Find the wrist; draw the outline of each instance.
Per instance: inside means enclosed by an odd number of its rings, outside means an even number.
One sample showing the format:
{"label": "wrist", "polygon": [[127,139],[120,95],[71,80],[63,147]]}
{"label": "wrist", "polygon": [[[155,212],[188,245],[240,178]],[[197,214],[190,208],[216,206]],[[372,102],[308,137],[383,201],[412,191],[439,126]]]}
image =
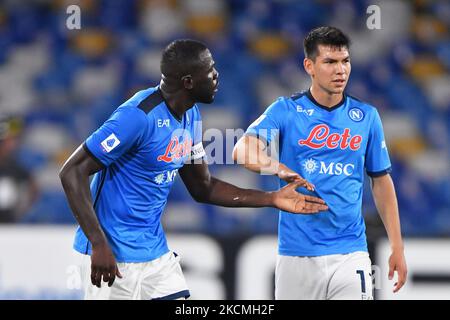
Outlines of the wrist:
{"label": "wrist", "polygon": [[281,174],[291,171],[282,163],[278,163],[277,170],[275,174],[276,176],[280,177]]}
{"label": "wrist", "polygon": [[404,247],[403,244],[396,244],[391,246],[391,251],[394,252],[402,252],[404,251]]}
{"label": "wrist", "polygon": [[276,208],[276,192],[272,192],[274,191],[270,192],[266,192],[266,197],[265,197],[268,201],[269,202],[264,205]]}
{"label": "wrist", "polygon": [[269,162],[264,164],[265,165],[260,166],[260,174],[265,175],[273,175],[278,176],[279,172],[281,171],[280,168],[280,163],[272,159],[269,159]]}
{"label": "wrist", "polygon": [[90,238],[89,240],[91,243],[93,248],[94,247],[100,247],[107,246],[108,244],[108,243],[105,236],[102,234],[100,234]]}

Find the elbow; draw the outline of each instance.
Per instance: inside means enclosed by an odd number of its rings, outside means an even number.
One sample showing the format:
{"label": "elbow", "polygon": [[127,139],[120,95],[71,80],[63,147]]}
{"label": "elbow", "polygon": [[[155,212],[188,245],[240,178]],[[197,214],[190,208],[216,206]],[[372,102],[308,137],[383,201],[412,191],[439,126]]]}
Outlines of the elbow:
{"label": "elbow", "polygon": [[200,196],[196,195],[197,196],[192,196],[195,202],[196,201],[197,203],[201,203],[205,204],[208,203],[208,202],[205,197]]}
{"label": "elbow", "polygon": [[194,189],[196,190],[190,190],[190,193],[192,197],[196,202],[200,203],[204,203],[207,204],[212,202],[210,201],[213,188],[214,188],[214,183],[209,180],[200,180],[202,181],[198,182],[197,188]]}
{"label": "elbow", "polygon": [[66,180],[67,180],[68,172],[67,168],[64,166],[59,170],[59,174],[58,175],[60,180],[63,185]]}
{"label": "elbow", "polygon": [[203,204],[209,203],[207,194],[202,192],[198,192],[196,193],[191,193],[192,198],[198,203],[205,203]]}
{"label": "elbow", "polygon": [[59,178],[63,187],[65,190],[71,187],[75,180],[81,176],[75,172],[76,168],[65,165],[60,169],[59,174]]}

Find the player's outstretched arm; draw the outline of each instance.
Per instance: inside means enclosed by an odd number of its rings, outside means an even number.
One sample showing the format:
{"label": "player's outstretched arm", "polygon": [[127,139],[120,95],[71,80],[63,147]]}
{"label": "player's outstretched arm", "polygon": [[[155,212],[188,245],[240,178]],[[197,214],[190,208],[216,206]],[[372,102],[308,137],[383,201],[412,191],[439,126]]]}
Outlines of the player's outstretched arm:
{"label": "player's outstretched arm", "polygon": [[265,143],[257,137],[249,135],[244,135],[236,144],[233,150],[233,160],[237,161],[237,163],[242,165],[249,170],[261,174],[275,175],[288,183],[296,181],[301,182],[301,186],[306,188],[311,191],[314,191],[314,185],[301,177],[300,175],[283,164],[274,159],[267,154],[267,148]]}
{"label": "player's outstretched arm", "polygon": [[404,249],[403,245],[397,201],[394,185],[390,175],[388,174],[381,176],[372,178],[372,192],[377,209],[385,227],[390,243],[392,252],[389,261],[389,279],[392,280],[395,270],[398,275],[398,280],[394,285],[394,292],[399,291],[406,281],[407,273],[407,267],[404,255]]}
{"label": "player's outstretched arm", "polygon": [[115,280],[115,276],[121,277],[115,259],[102,229],[99,223],[94,210],[89,185],[89,176],[103,168],[80,146],[69,158],[62,167],[59,174],[68,202],[77,221],[92,245],[91,270],[91,280],[93,285],[100,287],[102,279],[111,286]]}
{"label": "player's outstretched arm", "polygon": [[243,189],[218,179],[210,175],[207,163],[203,162],[200,164],[185,164],[179,171],[181,177],[191,195],[196,201],[228,207],[275,207],[288,212],[306,214],[316,213],[320,211],[324,211],[328,209],[323,200],[319,198],[298,193],[295,189],[301,186],[304,182],[298,181],[293,182],[276,192],[266,192],[258,190],[247,189]]}

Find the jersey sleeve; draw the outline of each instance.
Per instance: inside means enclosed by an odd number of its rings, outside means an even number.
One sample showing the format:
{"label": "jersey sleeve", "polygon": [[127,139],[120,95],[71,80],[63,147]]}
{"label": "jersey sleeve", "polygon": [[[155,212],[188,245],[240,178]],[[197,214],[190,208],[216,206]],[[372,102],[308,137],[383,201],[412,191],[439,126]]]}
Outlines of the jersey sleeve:
{"label": "jersey sleeve", "polygon": [[203,146],[202,139],[202,122],[201,115],[197,106],[195,106],[193,112],[193,133],[191,150],[190,155],[187,159],[185,163],[190,163],[191,161],[198,160],[204,158],[206,154]]}
{"label": "jersey sleeve", "polygon": [[268,144],[272,141],[278,136],[283,129],[284,125],[284,119],[286,119],[287,115],[286,103],[283,98],[279,98],[268,107],[263,114],[252,123],[248,128],[245,133],[245,135],[252,135],[257,137],[263,140],[266,140]]}
{"label": "jersey sleeve", "polygon": [[369,137],[366,153],[365,165],[366,169],[368,175],[374,177],[383,175],[391,172],[391,164],[386,144],[381,120],[379,114],[375,109],[375,114],[370,128]]}
{"label": "jersey sleeve", "polygon": [[116,110],[106,122],[90,136],[86,140],[84,146],[85,150],[98,162],[104,166],[109,166],[121,156],[135,146],[142,136],[145,128],[148,124],[145,113],[135,107],[121,107]]}

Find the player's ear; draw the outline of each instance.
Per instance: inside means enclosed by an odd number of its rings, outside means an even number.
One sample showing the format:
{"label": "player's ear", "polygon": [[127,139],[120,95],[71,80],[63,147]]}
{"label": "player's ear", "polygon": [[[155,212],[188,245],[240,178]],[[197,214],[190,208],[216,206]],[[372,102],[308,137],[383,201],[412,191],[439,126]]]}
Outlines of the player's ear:
{"label": "player's ear", "polygon": [[311,59],[307,58],[306,57],[303,61],[303,65],[306,72],[311,76],[315,75],[314,74],[313,69],[313,61]]}
{"label": "player's ear", "polygon": [[181,78],[183,85],[184,88],[189,90],[193,88],[194,82],[193,84],[193,79],[191,75],[186,75]]}

